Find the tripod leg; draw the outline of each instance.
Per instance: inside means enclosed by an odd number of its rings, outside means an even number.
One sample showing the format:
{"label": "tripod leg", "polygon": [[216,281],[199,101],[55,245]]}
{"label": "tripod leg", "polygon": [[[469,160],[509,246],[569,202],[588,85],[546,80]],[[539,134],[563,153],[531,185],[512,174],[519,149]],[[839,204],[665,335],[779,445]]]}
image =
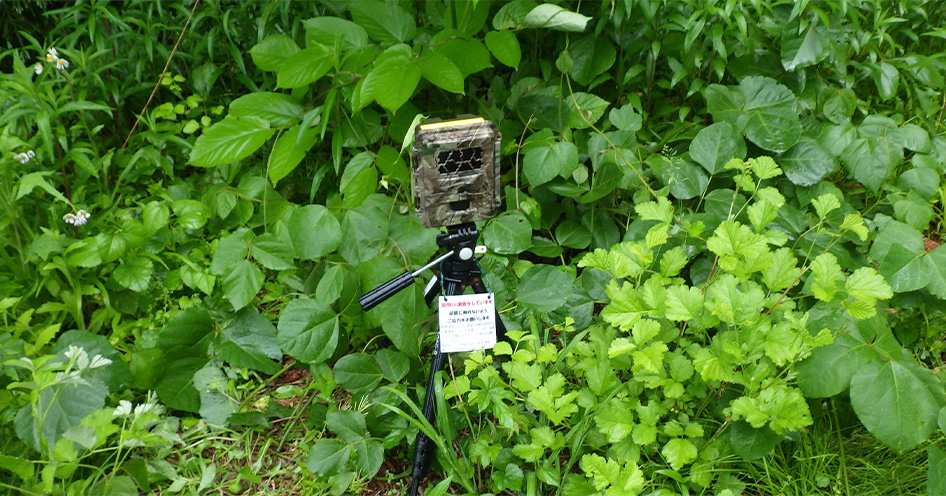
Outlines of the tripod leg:
{"label": "tripod leg", "polygon": [[[430,466],[436,446],[423,431],[419,431],[415,439],[415,450],[412,473],[412,482],[410,494],[414,496],[418,494],[420,481],[424,479],[429,471]],[[440,350],[439,337],[435,344],[435,348],[428,378],[427,387],[422,412],[427,420],[431,425],[435,425],[435,408],[434,404],[435,374],[444,367],[445,356]]]}

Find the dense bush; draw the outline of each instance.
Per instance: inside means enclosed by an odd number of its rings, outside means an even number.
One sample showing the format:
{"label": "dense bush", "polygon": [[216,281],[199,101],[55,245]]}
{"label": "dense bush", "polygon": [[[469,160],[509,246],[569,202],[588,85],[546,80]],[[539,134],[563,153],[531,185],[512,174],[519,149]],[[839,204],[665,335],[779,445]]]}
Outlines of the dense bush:
{"label": "dense bush", "polygon": [[[43,13],[51,29],[24,29],[0,59],[0,202],[4,211],[0,280],[0,385],[0,487],[29,494],[137,494],[141,491],[273,490],[257,473],[292,479],[290,492],[358,492],[390,459],[403,463],[420,428],[436,441],[438,474],[427,494],[516,492],[530,494],[739,494],[751,475],[732,476],[718,466],[757,459],[805,435],[828,399],[896,453],[929,446],[929,494],[942,494],[946,479],[942,442],[946,402],[942,373],[946,256],[942,237],[946,140],[943,130],[945,6],[933,0],[788,1],[486,2],[113,2],[90,0]],[[480,260],[510,336],[491,351],[458,355],[437,380],[437,428],[417,419],[435,329],[419,283],[366,313],[356,297],[407,268],[417,269],[436,253],[435,230],[423,228],[413,213],[407,149],[418,121],[473,112],[496,122],[502,134],[504,211],[479,227],[489,252]],[[304,451],[286,463],[218,472],[214,435],[276,433]],[[282,383],[282,378],[308,374],[304,387]]]}

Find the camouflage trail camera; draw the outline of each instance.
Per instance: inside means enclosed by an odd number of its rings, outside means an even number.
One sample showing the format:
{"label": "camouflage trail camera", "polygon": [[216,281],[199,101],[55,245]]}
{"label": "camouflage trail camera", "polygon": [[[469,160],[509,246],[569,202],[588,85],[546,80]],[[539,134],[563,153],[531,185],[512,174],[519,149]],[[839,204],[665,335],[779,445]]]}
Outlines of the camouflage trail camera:
{"label": "camouflage trail camera", "polygon": [[419,126],[412,149],[413,163],[413,183],[415,206],[422,225],[429,227],[452,226],[491,218],[495,216],[500,205],[500,185],[499,160],[501,135],[497,130],[495,124],[480,117],[472,117],[448,121],[428,122]]}

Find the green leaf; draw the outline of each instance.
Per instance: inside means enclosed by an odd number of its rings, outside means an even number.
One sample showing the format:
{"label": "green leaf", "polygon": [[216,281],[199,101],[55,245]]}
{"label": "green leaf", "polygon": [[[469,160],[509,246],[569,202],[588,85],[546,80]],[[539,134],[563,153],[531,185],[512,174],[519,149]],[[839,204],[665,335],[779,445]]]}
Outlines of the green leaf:
{"label": "green leaf", "polygon": [[464,93],[464,76],[456,65],[445,57],[435,53],[428,53],[418,59],[418,63],[420,67],[422,76],[435,85],[445,90],[456,93]]}
{"label": "green leaf", "polygon": [[553,29],[571,32],[583,32],[590,18],[580,14],[566,10],[556,5],[550,4],[540,4],[533,9],[522,19],[521,26],[528,28],[542,28]]}
{"label": "green leaf", "polygon": [[694,318],[700,314],[703,306],[703,293],[699,288],[682,285],[676,285],[667,288],[666,299],[666,318],[675,321],[686,321]]}
{"label": "green leaf", "polygon": [[337,361],[333,369],[334,376],[339,385],[352,394],[358,394],[367,392],[375,388],[382,379],[382,371],[376,360],[370,355],[362,353],[350,353]]}
{"label": "green leaf", "polygon": [[821,62],[829,55],[831,46],[829,41],[824,34],[824,29],[813,23],[805,32],[803,36],[798,36],[798,29],[792,25],[786,28],[782,43],[781,56],[782,65],[788,71],[810,66]]}
{"label": "green leaf", "polygon": [[575,92],[567,99],[570,109],[567,121],[568,127],[575,129],[584,129],[593,125],[603,116],[608,104],[604,99],[592,94],[581,92]]}
{"label": "green leaf", "polygon": [[19,177],[18,184],[17,193],[14,199],[18,200],[23,197],[32,192],[34,188],[39,187],[55,198],[65,203],[69,203],[68,199],[61,193],[47,182],[44,177],[53,174],[50,172],[32,172]]}
{"label": "green leaf", "polygon": [[899,453],[909,450],[924,441],[936,430],[939,411],[943,408],[946,395],[942,384],[932,372],[909,362],[875,360],[864,364],[851,379],[851,403],[863,425],[882,442]]}
{"label": "green leaf", "polygon": [[[177,218],[178,224],[187,229],[198,229],[202,227],[212,215],[210,209],[203,203],[196,200],[183,199],[175,201],[172,205],[172,210]],[[106,239],[101,245],[111,252],[107,255],[103,254],[103,261],[109,261],[113,257],[117,258],[114,252],[116,250],[123,251],[125,247],[117,248],[116,243],[123,245],[125,242],[116,235]]]}
{"label": "green leaf", "polygon": [[194,374],[193,384],[200,396],[200,405],[199,412],[203,420],[212,426],[225,426],[228,418],[240,408],[239,402],[228,394],[226,389],[228,380],[219,367],[209,363]]}
{"label": "green leaf", "polygon": [[375,357],[385,377],[389,380],[395,382],[399,381],[407,375],[410,369],[410,363],[408,357],[402,352],[389,348],[385,348],[375,352]]}
{"label": "green leaf", "polygon": [[127,262],[123,263],[114,269],[113,275],[116,281],[122,286],[136,292],[141,292],[147,289],[153,272],[153,262],[149,259],[141,257],[136,257]]}
{"label": "green leaf", "polygon": [[198,346],[214,329],[210,314],[202,308],[193,307],[182,311],[172,318],[159,333],[156,342],[156,346],[166,351],[176,347],[196,348],[197,353],[204,354],[208,345]]}
{"label": "green leaf", "polygon": [[882,100],[888,100],[894,97],[897,93],[900,78],[899,73],[893,65],[886,62],[880,62],[879,64],[875,63],[868,64],[870,73],[874,80],[880,96]]}
{"label": "green leaf", "polygon": [[694,138],[689,147],[690,157],[699,164],[711,174],[723,171],[723,166],[733,158],[745,159],[747,151],[745,143],[740,133],[733,125],[726,122],[719,122],[702,129]]}
{"label": "green leaf", "polygon": [[413,93],[422,76],[422,71],[414,61],[405,56],[396,56],[385,60],[374,67],[365,79],[362,88],[362,94],[374,99],[383,107],[393,113],[406,103]]}
{"label": "green leaf", "polygon": [[508,30],[490,31],[485,34],[485,43],[488,49],[499,62],[512,68],[517,69],[521,60],[521,52],[520,45],[514,33]]}
{"label": "green leaf", "polygon": [[0,468],[7,470],[18,476],[22,481],[28,481],[32,478],[34,473],[33,462],[29,459],[0,454]]}
{"label": "green leaf", "polygon": [[567,141],[559,141],[550,146],[540,146],[530,149],[523,158],[523,174],[531,186],[538,186],[547,182],[558,176],[565,177],[569,176],[578,166],[578,151],[575,144]]}
{"label": "green leaf", "polygon": [[312,83],[327,73],[333,66],[334,62],[331,55],[326,48],[320,45],[314,45],[299,51],[286,59],[281,65],[277,74],[277,88],[294,88],[304,86]]}
{"label": "green leaf", "polygon": [[283,352],[305,363],[314,364],[323,362],[331,357],[337,346],[339,338],[339,320],[334,311],[326,305],[315,300],[303,298],[293,299],[281,312],[277,329],[277,340],[280,347]]}
{"label": "green leaf", "polygon": [[783,435],[788,432],[797,431],[811,425],[812,421],[807,403],[799,391],[784,385],[778,385],[765,388],[755,397],[742,396],[732,402],[732,414],[734,419],[743,418],[755,428],[760,428],[767,424],[777,434]]}
{"label": "green leaf", "polygon": [[217,275],[222,275],[235,264],[246,259],[248,252],[250,243],[254,237],[253,232],[245,228],[240,228],[227,236],[222,238],[218,241],[212,262],[210,268],[211,273]]}
{"label": "green leaf", "polygon": [[288,127],[298,124],[305,111],[303,105],[291,96],[279,93],[267,92],[259,92],[245,95],[234,100],[229,107],[229,115],[239,117],[257,117],[268,121],[271,127]]}
{"label": "green leaf", "polygon": [[528,308],[538,312],[545,313],[550,312],[563,306],[571,294],[574,277],[550,265],[540,264],[532,267],[523,274],[518,286],[517,301]]}
{"label": "green leaf", "polygon": [[161,401],[170,408],[195,413],[199,413],[200,397],[193,384],[193,379],[196,372],[204,367],[208,362],[207,357],[197,357],[192,355],[193,350],[182,348],[177,348],[174,353],[166,353],[165,373],[162,379],[155,388],[156,393]]}
{"label": "green leaf", "polygon": [[345,213],[342,223],[341,239],[345,239],[346,242],[338,246],[338,251],[347,262],[356,265],[368,260],[376,258],[382,246],[386,243],[389,232],[389,224],[387,220],[389,213],[378,206],[366,203]]}
{"label": "green leaf", "polygon": [[347,410],[345,411],[338,411],[329,413],[326,417],[326,427],[340,439],[348,443],[353,443],[361,441],[367,436],[368,432],[364,416],[361,412]]}
{"label": "green leaf", "polygon": [[643,119],[641,115],[637,113],[631,105],[625,105],[620,108],[613,108],[609,113],[609,120],[617,129],[635,132],[641,129],[643,124]]}
{"label": "green leaf", "polygon": [[170,217],[170,210],[165,202],[151,201],[142,209],[142,220],[145,227],[149,234],[153,234],[163,227],[167,225]]}
{"label": "green leaf", "polygon": [[51,448],[61,437],[64,432],[71,427],[79,425],[82,418],[98,409],[103,407],[107,389],[101,381],[90,380],[88,384],[58,384],[44,389],[35,401],[37,410],[43,417],[34,416],[32,408],[29,404],[23,406],[17,413],[14,420],[15,429],[19,438],[38,451],[42,452],[39,436],[43,438]]}
{"label": "green leaf", "polygon": [[928,132],[915,124],[907,123],[900,127],[898,135],[900,143],[904,148],[921,153],[929,153],[931,150],[931,143]]}
{"label": "green leaf", "polygon": [[299,47],[290,37],[280,34],[275,34],[268,37],[253,47],[249,52],[254,63],[261,69],[265,71],[275,71],[279,70],[285,61],[294,54],[299,51]]}
{"label": "green leaf", "polygon": [[132,381],[132,377],[123,357],[112,345],[105,336],[96,335],[84,330],[70,330],[58,336],[53,350],[63,361],[67,361],[65,353],[71,345],[84,349],[90,358],[99,355],[113,362],[102,368],[87,374],[87,376],[104,382],[110,393],[117,392],[125,385]]}
{"label": "green leaf", "polygon": [[607,73],[616,60],[616,50],[607,37],[598,36],[593,33],[569,44],[567,53],[573,62],[568,74],[581,85],[590,85],[596,79]]}
{"label": "green leaf", "polygon": [[747,461],[757,459],[769,453],[776,446],[780,443],[783,438],[767,427],[758,428],[754,428],[745,421],[738,421],[733,423],[730,429],[730,441],[735,452],[743,459]]}
{"label": "green leaf", "polygon": [[273,374],[279,371],[280,365],[272,360],[282,359],[282,353],[277,343],[277,332],[269,320],[253,309],[246,309],[227,322],[214,343],[214,349],[220,358],[235,366],[247,368],[269,374]]}
{"label": "green leaf", "polygon": [[302,21],[306,31],[306,41],[308,45],[319,44],[328,47],[338,47],[347,52],[355,51],[365,47],[369,44],[368,35],[364,28],[348,20],[336,17],[323,16]]}
{"label": "green leaf", "polygon": [[618,286],[617,281],[613,280],[608,284],[606,291],[611,301],[602,311],[601,314],[605,321],[623,330],[629,330],[637,321],[641,319],[648,310],[644,305],[632,284],[626,283],[622,286]]}
{"label": "green leaf", "polygon": [[459,68],[464,77],[492,66],[489,51],[479,39],[466,37],[463,33],[446,31],[434,38],[450,34],[450,38],[442,41],[442,45],[435,48],[434,52],[447,58]]}
{"label": "green leaf", "polygon": [[822,109],[825,116],[833,123],[839,124],[851,118],[856,109],[857,99],[856,94],[850,89],[844,88],[839,90],[834,90],[835,94],[825,101]]}
{"label": "green leaf", "polygon": [[891,246],[883,260],[878,265],[879,273],[889,284],[893,292],[900,293],[917,290],[927,286],[930,282],[935,269],[931,258],[927,256],[923,257],[896,244]]}
{"label": "green leaf", "polygon": [[850,296],[857,300],[865,301],[869,304],[874,304],[878,300],[885,300],[893,297],[893,291],[884,279],[873,268],[867,267],[860,267],[853,272],[848,278],[845,285],[847,291]]}
{"label": "green leaf", "polygon": [[698,454],[698,449],[690,440],[677,438],[671,440],[662,448],[661,453],[674,470],[678,470],[696,459]]}
{"label": "green leaf", "polygon": [[886,136],[878,138],[856,138],[842,151],[841,160],[845,167],[856,180],[874,191],[878,190],[892,173],[894,169],[902,160],[902,150],[892,145]]}
{"label": "green leaf", "polygon": [[253,241],[251,247],[251,253],[254,259],[266,268],[273,270],[288,270],[296,267],[293,261],[293,249],[287,234],[280,236],[271,232],[262,234]]}
{"label": "green leaf", "polygon": [[264,277],[258,266],[247,260],[240,260],[229,267],[224,274],[223,285],[224,295],[231,304],[235,310],[240,310],[251,302],[262,287]]}
{"label": "green leaf", "polygon": [[802,137],[779,158],[779,162],[787,178],[794,184],[801,186],[811,186],[837,171],[839,163],[816,141],[807,137]]}
{"label": "green leaf", "polygon": [[191,152],[189,163],[203,167],[210,167],[230,163],[245,158],[254,152],[274,134],[275,130],[270,129],[267,121],[258,117],[235,117],[229,116],[209,128],[198,138]]}
{"label": "green leaf", "polygon": [[833,343],[826,346],[815,348],[810,356],[796,365],[799,387],[808,398],[825,398],[834,396],[844,391],[849,387],[851,379],[860,367],[873,359],[877,358],[877,354],[871,349],[869,344],[859,339],[852,334],[846,334],[838,337]]}
{"label": "green leaf", "polygon": [[584,226],[580,223],[572,220],[566,220],[557,226],[555,232],[555,238],[559,245],[572,248],[581,249],[585,249],[591,244],[592,238],[592,233]]}
{"label": "green leaf", "polygon": [[802,130],[798,115],[794,109],[795,97],[791,90],[770,78],[762,76],[753,76],[743,79],[739,86],[745,98],[745,103],[736,122],[737,127],[743,131],[748,139],[763,149],[779,153],[787,150],[793,146],[800,136]]}
{"label": "green leaf", "polygon": [[297,257],[306,260],[315,260],[336,250],[341,243],[342,238],[341,227],[338,221],[327,208],[321,205],[306,205],[295,211],[289,221],[288,226],[293,248]]}
{"label": "green leaf", "polygon": [[946,452],[935,446],[931,446],[927,449],[929,462],[927,494],[930,496],[936,496],[942,494],[946,494]]}
{"label": "green leaf", "polygon": [[946,300],[946,245],[941,245],[929,252],[926,258],[930,260],[930,264],[932,269],[930,275],[930,281],[927,288],[933,295]]}
{"label": "green leaf", "polygon": [[384,44],[393,44],[406,42],[413,39],[416,32],[416,27],[413,16],[396,4],[371,0],[363,0],[349,5],[354,22],[363,27],[368,35],[373,39]]}
{"label": "green leaf", "polygon": [[517,254],[526,250],[531,246],[532,228],[525,216],[520,211],[504,212],[496,217],[489,223],[484,231],[483,237],[485,245],[492,251],[498,254]]}
{"label": "green leaf", "polygon": [[296,125],[280,135],[275,144],[269,160],[268,175],[274,185],[295,169],[317,141],[319,132],[317,128],[311,128],[303,130],[299,138],[300,125]]}
{"label": "green leaf", "polygon": [[835,256],[829,253],[822,253],[812,261],[810,267],[814,280],[811,284],[812,293],[817,299],[828,302],[833,300],[835,294],[838,288],[838,281],[843,279],[843,274]]}
{"label": "green leaf", "polygon": [[728,122],[731,124],[736,125],[742,109],[746,102],[746,98],[743,93],[738,87],[729,87],[717,84],[711,84],[704,91],[703,95],[707,103],[707,111],[712,115],[714,122]]}
{"label": "green leaf", "polygon": [[309,456],[306,467],[309,471],[320,476],[328,476],[335,475],[341,472],[346,466],[351,454],[351,447],[347,444],[341,442],[334,439],[319,439],[313,445],[309,452]]}
{"label": "green leaf", "polygon": [[701,195],[708,185],[709,180],[701,168],[691,161],[680,157],[675,157],[672,159],[664,159],[664,166],[661,175],[661,179],[665,185],[669,187],[670,192],[676,199],[683,200],[691,199]]}

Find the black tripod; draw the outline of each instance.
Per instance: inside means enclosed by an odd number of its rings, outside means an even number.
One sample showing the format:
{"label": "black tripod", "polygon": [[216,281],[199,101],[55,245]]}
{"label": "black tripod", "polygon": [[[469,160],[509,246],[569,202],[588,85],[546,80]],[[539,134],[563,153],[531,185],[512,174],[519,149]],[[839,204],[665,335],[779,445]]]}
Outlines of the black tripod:
{"label": "black tripod", "polygon": [[[459,295],[469,286],[477,293],[488,293],[482,278],[482,271],[473,257],[479,232],[473,223],[447,227],[448,233],[438,234],[436,241],[439,247],[449,249],[447,253],[417,271],[404,273],[385,283],[360,297],[359,302],[364,310],[369,310],[401,290],[410,286],[414,278],[438,263],[442,263],[440,278],[435,275],[425,289],[424,296],[428,306],[442,289],[445,296]],[[436,445],[421,430],[416,436],[410,495],[414,496],[418,494],[420,481],[427,475]],[[443,368],[445,358],[438,335],[435,345],[422,412],[429,423],[434,425],[434,384],[435,374]],[[497,314],[495,318],[499,340],[505,337],[505,328]]]}

